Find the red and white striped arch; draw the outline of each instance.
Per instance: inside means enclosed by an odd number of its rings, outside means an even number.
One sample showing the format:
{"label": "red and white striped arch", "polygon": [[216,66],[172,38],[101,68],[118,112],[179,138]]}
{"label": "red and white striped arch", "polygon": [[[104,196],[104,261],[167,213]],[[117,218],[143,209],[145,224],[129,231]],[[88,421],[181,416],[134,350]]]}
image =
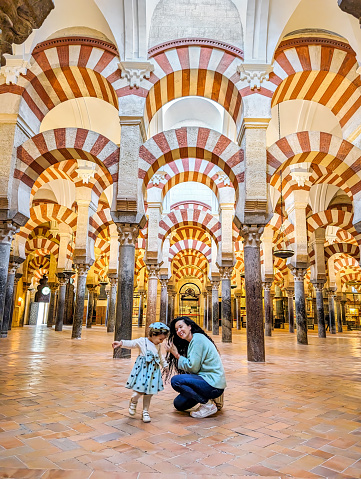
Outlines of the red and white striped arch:
{"label": "red and white striped arch", "polygon": [[328,133],[313,131],[305,131],[291,134],[279,140],[268,148],[267,155],[269,181],[273,175],[273,187],[278,179],[278,175],[274,175],[275,171],[281,167],[284,169],[291,164],[307,162],[305,163],[311,163],[311,166],[318,165],[325,167],[328,171],[338,175],[347,186],[353,196],[361,191],[361,176],[359,172],[359,164],[361,157],[361,150],[349,142]]}
{"label": "red and white striped arch", "polygon": [[196,278],[203,282],[205,275],[205,274],[202,270],[194,266],[186,266],[182,268],[180,268],[174,275],[176,282],[185,278]]}
{"label": "red and white striped arch", "polygon": [[197,252],[200,254],[204,255],[208,262],[212,261],[211,260],[211,247],[204,243],[203,242],[191,239],[186,239],[188,240],[183,240],[173,244],[170,248],[169,253],[169,260],[172,261],[175,256],[180,253],[187,254],[193,251]]}
{"label": "red and white striped arch", "polygon": [[[275,232],[274,238],[275,244],[275,245],[279,243],[276,243],[277,235],[282,225],[281,217],[279,213],[274,213],[271,219],[267,225],[267,227],[272,227],[272,228]],[[294,226],[287,218],[283,218],[284,232],[290,244],[295,242],[295,235]]]}
{"label": "red and white striped arch", "polygon": [[353,216],[351,212],[333,209],[324,211],[314,214],[307,219],[308,239],[314,231],[319,228],[325,228],[328,226],[337,226],[342,229],[346,230],[354,237],[358,244],[361,244],[361,234],[356,232],[355,228],[353,227],[352,222]]}
{"label": "red and white striped arch", "polygon": [[341,41],[323,38],[309,37],[305,38],[294,38],[281,42],[275,54],[274,70],[270,77],[270,81],[278,86],[272,98],[272,106],[284,101],[299,99],[313,101],[328,107],[337,118],[343,130],[348,129],[355,116],[360,116],[361,98],[360,81],[356,56],[350,45]]}
{"label": "red and white striped arch", "polygon": [[88,236],[95,241],[100,232],[107,229],[110,225],[114,225],[114,223],[110,213],[110,208],[99,211],[89,218],[89,229]]}
{"label": "red and white striped arch", "polygon": [[52,241],[47,238],[41,237],[36,237],[28,240],[25,244],[25,250],[28,255],[32,252],[36,252],[36,254],[42,255],[53,254],[54,256],[58,256],[59,248],[59,244]]}
{"label": "red and white striped arch", "polygon": [[354,237],[348,232],[344,230],[338,230],[336,234],[336,241],[342,243],[346,243],[353,244],[357,246],[358,246],[358,244]]}
{"label": "red and white striped arch", "polygon": [[328,246],[324,248],[325,259],[327,260],[331,257],[336,254],[341,254],[348,255],[354,258],[359,262],[360,260],[360,249],[358,245],[357,246],[353,244],[345,243],[332,243],[334,244]]}
{"label": "red and white striped arch", "polygon": [[[173,162],[179,159],[194,158],[201,160],[205,160],[224,172],[230,179],[233,186],[238,194],[238,184],[243,181],[244,175],[244,158],[242,149],[228,138],[218,132],[207,128],[195,127],[184,127],[178,129],[166,131],[158,134],[148,140],[140,147],[139,154],[139,166],[138,177],[140,182],[140,186],[144,191],[154,174],[165,165]],[[209,172],[213,168],[209,166]]]}
{"label": "red and white striped arch", "polygon": [[172,232],[171,237],[170,244],[172,246],[178,242],[185,241],[198,241],[205,244],[211,248],[212,243],[211,240],[211,235],[201,227],[192,225],[194,226],[185,226],[177,228],[176,230]]}
{"label": "red and white striped arch", "polygon": [[340,272],[349,268],[355,268],[355,269],[359,268],[361,273],[361,269],[359,264],[357,260],[356,259],[346,255],[341,254],[335,259],[334,263],[335,267],[335,273]]}
{"label": "red and white striped arch", "polygon": [[173,162],[166,164],[161,168],[164,173],[162,180],[158,176],[155,184],[154,182],[154,177],[152,177],[146,188],[156,187],[162,189],[162,199],[172,187],[178,184],[186,182],[196,182],[201,183],[209,187],[218,198],[218,190],[223,187],[233,187],[233,185],[224,185],[224,180],[222,176],[223,172],[220,172],[220,168],[207,161],[196,158],[182,158]]}
{"label": "red and white striped arch", "polygon": [[22,237],[27,239],[34,228],[35,228],[43,223],[49,222],[53,219],[59,223],[66,223],[75,233],[77,224],[77,215],[73,211],[66,207],[61,205],[55,204],[44,204],[30,208],[30,218],[24,226],[20,228],[18,235]]}
{"label": "red and white striped arch", "polygon": [[[361,270],[359,271],[354,270],[356,271],[352,272],[348,272],[344,274],[341,274],[341,280],[343,284],[351,282],[357,282],[361,283]],[[358,289],[359,291],[361,284],[359,285],[351,285]]]}
{"label": "red and white striped arch", "polygon": [[173,231],[178,228],[184,226],[195,226],[202,229],[212,237],[217,244],[221,239],[221,223],[209,213],[205,211],[192,209],[185,209],[183,210],[176,210],[171,212],[160,221],[159,226],[159,239],[162,241]]}
{"label": "red and white striped arch", "polygon": [[196,252],[192,252],[195,254],[183,254],[179,253],[172,261],[172,271],[175,273],[180,269],[184,267],[194,267],[198,268],[203,271],[204,274],[207,274],[209,262],[201,253],[196,254]]}
{"label": "red and white striped arch", "polygon": [[47,113],[61,102],[80,97],[91,97],[103,100],[118,109],[117,89],[121,88],[124,80],[121,80],[121,73],[118,67],[119,60],[116,48],[112,44],[92,38],[82,37],[68,37],[48,40],[37,45],[34,49],[26,75],[20,76],[17,85],[11,86],[1,85],[0,93],[11,92],[22,96],[22,102],[19,111],[29,117],[29,110],[34,117],[38,125]]}
{"label": "red and white striped arch", "polygon": [[50,266],[50,260],[44,256],[38,256],[31,258],[28,264],[28,271],[33,272],[40,269],[41,268],[48,271]]}
{"label": "red and white striped arch", "polygon": [[96,196],[99,198],[105,189],[109,187],[112,183],[112,180],[107,170],[104,171],[103,168],[98,165],[93,178],[89,178],[89,183],[83,183],[82,179],[78,175],[76,171],[78,164],[76,160],[65,160],[49,167],[44,171],[41,174],[35,182],[32,188],[30,201],[32,201],[37,191],[45,184],[51,181],[58,180],[60,179],[73,182],[76,187],[86,187],[92,189]]}

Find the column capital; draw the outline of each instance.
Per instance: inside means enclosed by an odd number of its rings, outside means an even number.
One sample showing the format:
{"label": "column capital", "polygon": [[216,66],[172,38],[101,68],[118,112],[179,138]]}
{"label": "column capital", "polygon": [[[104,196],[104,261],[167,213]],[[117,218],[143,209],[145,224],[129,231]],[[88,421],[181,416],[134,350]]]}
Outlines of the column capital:
{"label": "column capital", "polygon": [[83,263],[80,263],[76,264],[77,269],[77,273],[79,277],[86,277],[90,268],[90,265],[88,264]]}
{"label": "column capital", "polygon": [[286,288],[286,293],[288,298],[293,298],[294,296],[294,288]]}
{"label": "column capital", "polygon": [[315,291],[318,292],[322,292],[324,287],[325,281],[316,280],[312,280],[311,282],[314,287]]}
{"label": "column capital", "polygon": [[254,225],[243,225],[240,229],[240,234],[243,238],[244,247],[260,247],[261,238],[261,234],[262,236],[264,230],[264,226]]}
{"label": "column capital", "polygon": [[11,243],[13,239],[13,237],[17,232],[19,228],[11,221],[0,221],[0,242],[3,243]]}
{"label": "column capital", "polygon": [[115,274],[110,274],[109,276],[108,274],[109,282],[111,287],[117,285],[118,280],[118,276]]}
{"label": "column capital", "polygon": [[166,289],[168,285],[169,279],[170,278],[159,278],[160,283],[161,285],[161,289]]}
{"label": "column capital", "polygon": [[294,276],[294,281],[303,282],[304,280],[304,278],[307,272],[307,268],[304,268],[290,267],[291,274]]}
{"label": "column capital", "polygon": [[57,290],[59,286],[59,283],[57,282],[49,282],[48,285],[49,286],[52,293],[55,293]]}
{"label": "column capital", "polygon": [[119,242],[121,246],[136,246],[136,244],[139,234],[139,230],[140,228],[138,224],[116,223],[117,228],[119,236]]}
{"label": "column capital", "polygon": [[151,73],[154,69],[154,65],[148,61],[123,61],[118,63],[119,68],[121,71],[121,77],[127,80],[130,88],[134,88],[138,89],[143,79],[149,79]]}
{"label": "column capital", "polygon": [[273,281],[264,281],[263,283],[262,281],[263,289],[266,291],[270,291],[272,287]]}
{"label": "column capital", "polygon": [[326,292],[329,298],[331,297],[335,298],[336,297],[336,293],[337,289],[333,287],[331,287],[326,289]]}
{"label": "column capital", "polygon": [[220,276],[221,280],[231,280],[233,270],[233,266],[222,266],[220,267],[219,268]]}
{"label": "column capital", "polygon": [[217,291],[219,290],[220,280],[211,280],[211,289],[213,290],[217,290]]}
{"label": "column capital", "polygon": [[148,279],[158,279],[159,275],[160,265],[158,264],[146,264],[147,269],[148,273]]}

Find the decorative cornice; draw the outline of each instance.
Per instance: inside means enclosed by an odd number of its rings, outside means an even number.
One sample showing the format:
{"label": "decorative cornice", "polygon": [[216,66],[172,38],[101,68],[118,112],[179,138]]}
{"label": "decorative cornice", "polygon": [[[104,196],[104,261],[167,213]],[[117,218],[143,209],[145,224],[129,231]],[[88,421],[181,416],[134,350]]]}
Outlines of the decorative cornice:
{"label": "decorative cornice", "polygon": [[319,45],[336,48],[350,53],[355,54],[355,53],[351,46],[348,44],[339,40],[328,38],[308,36],[306,37],[300,37],[288,39],[281,42],[276,50],[276,54],[281,51],[292,48],[296,47],[312,45]]}
{"label": "decorative cornice", "polygon": [[149,79],[151,73],[154,69],[154,65],[148,61],[144,62],[138,61],[124,61],[117,63],[121,71],[121,78],[126,79],[128,82],[130,89],[135,88],[139,89],[141,82],[145,79]]}
{"label": "decorative cornice", "polygon": [[62,46],[73,45],[82,45],[95,47],[111,53],[119,57],[119,55],[116,46],[111,43],[98,39],[90,37],[82,36],[73,36],[69,37],[55,38],[37,44],[32,53],[35,54],[51,48]]}
{"label": "decorative cornice", "polygon": [[153,47],[148,50],[148,58],[151,58],[159,54],[171,49],[178,48],[186,46],[199,46],[215,48],[225,51],[243,60],[244,56],[244,52],[239,48],[224,42],[214,40],[210,39],[200,38],[183,38],[162,43]]}

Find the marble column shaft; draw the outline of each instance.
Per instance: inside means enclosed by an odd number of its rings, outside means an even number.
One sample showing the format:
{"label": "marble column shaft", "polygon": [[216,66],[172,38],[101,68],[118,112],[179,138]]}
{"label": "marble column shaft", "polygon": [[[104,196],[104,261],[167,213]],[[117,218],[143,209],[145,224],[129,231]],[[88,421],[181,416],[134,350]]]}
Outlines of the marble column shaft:
{"label": "marble column shaft", "polygon": [[289,329],[289,333],[294,333],[294,306],[293,302],[294,294],[294,290],[292,289],[287,289],[288,303],[288,317]]}
{"label": "marble column shaft", "polygon": [[219,335],[219,288],[220,282],[218,281],[212,281],[212,331],[213,335]]}
{"label": "marble column shaft", "polygon": [[139,304],[138,319],[138,327],[141,328],[143,327],[143,322],[144,304],[144,298],[145,294],[144,292],[140,292]]}
{"label": "marble column shaft", "polygon": [[272,336],[272,303],[271,292],[272,282],[268,281],[263,283],[264,287],[264,299],[265,321],[265,336]]}
{"label": "marble column shaft", "polygon": [[110,286],[110,291],[108,300],[109,302],[108,314],[107,323],[107,332],[114,332],[115,326],[116,307],[117,291],[117,286],[118,280],[117,275],[113,276],[109,276]]}
{"label": "marble column shaft", "polygon": [[55,327],[55,331],[62,331],[63,325],[64,316],[65,308],[65,302],[66,292],[67,280],[68,279],[59,277],[59,282],[58,303],[57,314]]}
{"label": "marble column shaft", "polygon": [[203,329],[207,330],[207,293],[206,291],[202,293],[203,297]]}
{"label": "marble column shaft", "polygon": [[[118,284],[117,297],[116,318],[114,339],[117,341],[124,339],[128,340],[132,338],[132,325],[133,305],[134,283],[135,253],[135,246],[139,233],[139,225],[135,224],[126,224],[118,223],[117,225],[119,236],[119,244],[120,242],[119,253]],[[123,348],[118,348],[113,351],[113,358],[129,358],[131,355],[131,350]]]}
{"label": "marble column shaft", "polygon": [[159,265],[157,264],[147,265],[148,273],[148,283],[147,300],[146,323],[146,335],[148,331],[149,325],[157,320],[156,316],[157,298],[158,283]]}
{"label": "marble column shaft", "polygon": [[168,282],[168,278],[166,279],[160,279],[161,286],[160,305],[160,309],[159,320],[164,323],[167,324],[167,307],[168,293],[167,288]]}
{"label": "marble column shaft", "polygon": [[339,297],[338,297],[336,302],[337,316],[337,326],[338,332],[343,332],[342,322],[341,309],[341,301]]}
{"label": "marble column shaft", "polygon": [[227,343],[232,342],[232,325],[231,300],[231,279],[233,267],[219,267],[221,278],[221,284],[222,298],[221,302],[222,320],[222,342]]}
{"label": "marble column shaft", "polygon": [[1,331],[1,337],[6,338],[8,334],[9,325],[12,320],[12,314],[14,294],[14,285],[16,269],[18,268],[18,264],[11,263],[8,271],[8,275],[5,293],[5,301],[3,319]]}
{"label": "marble column shaft", "polygon": [[88,292],[88,300],[87,311],[86,324],[86,328],[91,328],[92,326],[93,315],[94,309],[94,292],[95,286],[93,285],[89,285],[87,286]]}
{"label": "marble column shaft", "polygon": [[212,294],[212,290],[211,286],[207,286],[207,322],[205,328],[205,330],[210,331],[208,332],[212,331],[212,323],[213,309]]}
{"label": "marble column shaft", "polygon": [[49,305],[47,321],[47,327],[50,328],[53,326],[54,322],[55,309],[56,297],[58,286],[57,284],[53,283],[49,284],[51,291],[50,301]]}
{"label": "marble column shaft", "polygon": [[334,295],[335,294],[330,293],[328,298],[329,306],[329,325],[330,333],[332,334],[336,334],[335,312]]}
{"label": "marble column shaft", "polygon": [[341,308],[342,324],[345,325],[346,325],[346,300],[342,300],[341,303]]}
{"label": "marble column shaft", "polygon": [[240,232],[244,239],[244,253],[245,275],[246,308],[247,314],[247,353],[248,361],[261,362],[265,362],[265,353],[263,319],[262,281],[261,276],[260,238],[263,232],[263,227],[244,225]]}
{"label": "marble column shaft", "polygon": [[16,229],[15,225],[11,222],[0,222],[0,331],[2,331],[2,327],[4,311],[5,303],[5,298],[7,281],[9,264],[11,243],[14,235],[16,233]]}
{"label": "marble column shaft", "polygon": [[88,271],[90,266],[87,264],[77,264],[78,275],[77,282],[76,298],[72,330],[72,339],[81,339],[82,326],[84,313],[84,306],[86,290],[86,283]]}
{"label": "marble column shaft", "polygon": [[305,300],[304,277],[307,271],[305,268],[297,268],[293,267],[291,271],[294,277],[295,304],[296,308],[297,337],[297,342],[300,344],[308,344],[307,327],[307,317]]}
{"label": "marble column shaft", "polygon": [[175,311],[175,303],[176,293],[173,291],[171,291],[168,295],[168,316],[167,318],[168,324],[174,319]]}
{"label": "marble column shaft", "polygon": [[326,338],[325,316],[324,312],[323,289],[323,283],[318,282],[320,283],[314,283],[314,285],[316,292],[316,307],[317,313],[318,333],[318,337],[322,338]]}
{"label": "marble column shaft", "polygon": [[242,295],[238,294],[236,296],[236,326],[237,330],[241,330],[242,326],[241,309],[241,296]]}

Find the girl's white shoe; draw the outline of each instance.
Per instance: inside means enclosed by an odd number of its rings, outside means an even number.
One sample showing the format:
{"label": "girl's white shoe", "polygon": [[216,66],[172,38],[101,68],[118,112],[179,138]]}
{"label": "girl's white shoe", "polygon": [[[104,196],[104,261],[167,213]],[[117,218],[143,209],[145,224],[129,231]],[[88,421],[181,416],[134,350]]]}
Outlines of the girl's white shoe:
{"label": "girl's white shoe", "polygon": [[130,416],[134,416],[136,414],[137,402],[132,402],[134,401],[130,400],[129,407],[129,414]]}
{"label": "girl's white shoe", "polygon": [[151,422],[151,419],[149,414],[147,410],[143,410],[143,417],[142,415],[143,421],[144,423],[148,423]]}

